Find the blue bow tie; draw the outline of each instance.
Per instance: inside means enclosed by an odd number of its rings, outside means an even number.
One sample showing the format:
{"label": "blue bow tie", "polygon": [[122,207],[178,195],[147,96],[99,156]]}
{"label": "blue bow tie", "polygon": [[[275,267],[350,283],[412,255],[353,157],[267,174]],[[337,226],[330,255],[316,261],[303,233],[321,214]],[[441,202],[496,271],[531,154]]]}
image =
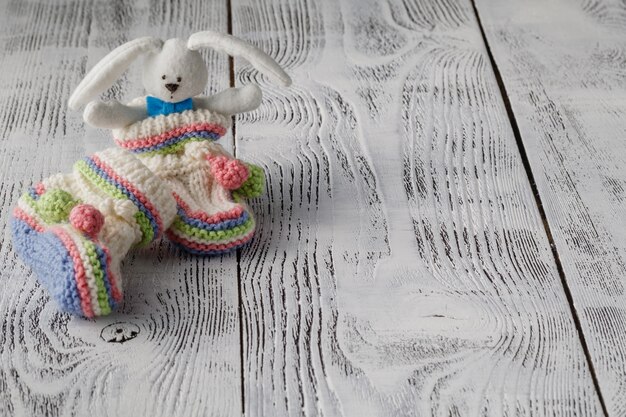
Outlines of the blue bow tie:
{"label": "blue bow tie", "polygon": [[187,110],[192,110],[193,108],[192,98],[187,99],[179,102],[173,103],[164,101],[152,96],[147,96],[146,101],[147,111],[149,116],[152,117],[160,115],[167,115],[173,113],[181,112]]}

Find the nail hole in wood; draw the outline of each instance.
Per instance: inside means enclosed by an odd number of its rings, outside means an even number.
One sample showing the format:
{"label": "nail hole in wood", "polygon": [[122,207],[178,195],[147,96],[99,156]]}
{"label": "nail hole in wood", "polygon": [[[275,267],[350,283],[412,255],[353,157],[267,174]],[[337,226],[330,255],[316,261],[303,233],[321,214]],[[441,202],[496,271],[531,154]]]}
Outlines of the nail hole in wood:
{"label": "nail hole in wood", "polygon": [[141,332],[138,326],[132,323],[118,322],[108,325],[102,329],[101,334],[101,339],[109,343],[124,343],[137,337],[137,335]]}

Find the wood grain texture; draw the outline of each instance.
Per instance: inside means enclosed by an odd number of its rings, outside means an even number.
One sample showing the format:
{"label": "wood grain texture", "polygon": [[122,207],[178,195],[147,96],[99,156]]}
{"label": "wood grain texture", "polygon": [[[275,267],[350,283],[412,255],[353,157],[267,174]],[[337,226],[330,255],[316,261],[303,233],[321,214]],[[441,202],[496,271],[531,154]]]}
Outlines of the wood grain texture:
{"label": "wood grain texture", "polygon": [[469,1],[388,0],[378,1],[232,0],[233,32],[266,50],[286,67],[296,82],[289,90],[273,88],[241,62],[235,62],[237,84],[254,79],[264,85],[265,99],[260,110],[237,119],[236,148],[239,157],[257,162],[267,170],[269,194],[253,203],[260,219],[259,234],[252,246],[241,253],[244,411],[246,415],[447,416],[502,415],[597,416],[602,412],[549,245]]}
{"label": "wood grain texture", "polygon": [[[5,416],[176,416],[241,415],[241,400],[237,265],[235,255],[206,259],[182,255],[165,242],[133,255],[124,264],[126,299],[121,313],[93,322],[61,315],[26,267],[16,257],[11,248],[7,222],[11,207],[27,186],[50,174],[71,169],[71,164],[86,153],[112,145],[108,132],[84,128],[80,115],[66,111],[67,98],[86,71],[114,47],[137,36],[184,37],[199,29],[227,30],[226,2],[111,1],[39,1],[0,2],[0,191],[1,207],[0,228],[0,415]],[[212,54],[207,56],[211,72],[210,91],[229,86],[228,58]],[[137,68],[115,86],[111,95],[122,100],[141,94]]]}
{"label": "wood grain texture", "polygon": [[626,4],[618,2],[589,0],[580,2],[552,1],[547,3],[532,0],[522,8],[512,1],[478,0],[477,6],[507,91],[547,217],[589,349],[602,393],[611,416],[626,416],[626,297],[624,291],[626,271],[626,118]]}

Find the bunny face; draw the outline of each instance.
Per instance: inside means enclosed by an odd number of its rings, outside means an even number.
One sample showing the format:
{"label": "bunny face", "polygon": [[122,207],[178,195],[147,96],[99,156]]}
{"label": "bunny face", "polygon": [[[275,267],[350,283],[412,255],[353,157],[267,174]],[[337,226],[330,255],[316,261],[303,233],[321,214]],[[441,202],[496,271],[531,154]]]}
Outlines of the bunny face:
{"label": "bunny face", "polygon": [[[68,103],[71,109],[76,110],[85,105],[113,85],[138,56],[146,56],[143,73],[143,84],[149,95],[171,103],[179,102],[198,95],[202,93],[208,81],[208,71],[198,49],[209,48],[237,57],[242,57],[274,81],[286,86],[290,85],[291,79],[275,60],[260,50],[246,42],[231,35],[207,31],[192,34],[186,42],[180,39],[170,39],[166,41],[151,37],[138,38],[125,43],[112,51],[93,67],[72,93]],[[87,111],[92,112],[94,108],[90,107]]]}
{"label": "bunny face", "polygon": [[202,93],[208,82],[208,72],[200,52],[188,49],[186,42],[180,39],[170,39],[165,41],[160,51],[147,54],[144,64],[142,82],[148,94],[168,102],[178,102]]}

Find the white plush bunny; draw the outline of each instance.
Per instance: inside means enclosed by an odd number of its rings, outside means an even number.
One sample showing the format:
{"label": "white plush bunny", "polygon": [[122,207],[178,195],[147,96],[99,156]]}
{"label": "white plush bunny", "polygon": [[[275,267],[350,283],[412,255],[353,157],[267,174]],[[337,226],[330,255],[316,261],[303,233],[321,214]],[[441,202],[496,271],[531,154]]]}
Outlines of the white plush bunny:
{"label": "white plush bunny", "polygon": [[[124,44],[112,51],[92,68],[75,90],[68,103],[71,109],[76,110],[86,105],[83,115],[85,122],[95,127],[113,129],[117,129],[158,114],[167,114],[188,109],[204,108],[227,116],[252,110],[259,106],[261,99],[261,92],[258,86],[252,84],[239,88],[230,88],[212,96],[201,96],[208,82],[208,71],[201,55],[197,50],[204,47],[247,59],[253,66],[274,81],[287,86],[291,84],[291,79],[273,59],[262,51],[236,37],[211,31],[194,33],[187,42],[176,38],[165,41],[150,37],[139,38]],[[107,102],[91,101],[111,86],[128,68],[135,59],[145,54],[142,81],[149,97],[135,99],[125,105],[116,100]]]}

